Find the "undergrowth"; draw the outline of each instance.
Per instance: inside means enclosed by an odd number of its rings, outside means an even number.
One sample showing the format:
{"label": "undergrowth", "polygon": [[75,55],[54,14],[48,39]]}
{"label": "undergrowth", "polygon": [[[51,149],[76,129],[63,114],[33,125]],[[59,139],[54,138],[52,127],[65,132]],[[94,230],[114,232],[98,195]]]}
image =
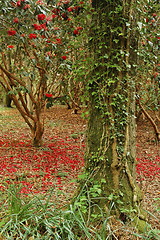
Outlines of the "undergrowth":
{"label": "undergrowth", "polygon": [[155,229],[150,228],[150,230],[142,235],[138,234],[137,232],[126,227],[122,223],[113,229],[110,219],[111,217],[102,216],[101,222],[86,222],[80,209],[73,205],[65,206],[59,208],[55,202],[51,201],[52,195],[56,193],[52,190],[49,195],[43,196],[43,198],[34,196],[35,197],[25,197],[20,194],[21,186],[12,185],[11,184],[5,199],[1,205],[0,214],[0,239],[3,240],[72,240],[104,240],[119,239],[123,231],[124,236],[129,236],[131,237],[126,239],[137,239],[154,240],[158,240],[160,231]]}

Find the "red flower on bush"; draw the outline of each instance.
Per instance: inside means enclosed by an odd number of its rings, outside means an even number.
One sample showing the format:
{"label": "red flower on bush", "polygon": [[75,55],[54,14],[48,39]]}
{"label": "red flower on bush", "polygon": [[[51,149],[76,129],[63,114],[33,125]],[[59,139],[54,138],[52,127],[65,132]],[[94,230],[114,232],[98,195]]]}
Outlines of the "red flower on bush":
{"label": "red flower on bush", "polygon": [[56,18],[57,16],[58,15],[52,14],[52,19]]}
{"label": "red flower on bush", "polygon": [[44,14],[39,14],[38,17],[39,22],[40,21],[45,19],[46,17],[46,15]]}
{"label": "red flower on bush", "polygon": [[60,9],[56,8],[55,7],[52,11],[53,13],[58,14],[60,11]]}
{"label": "red flower on bush", "polygon": [[29,38],[32,39],[33,39],[37,38],[37,35],[35,34],[29,34]]}
{"label": "red flower on bush", "polygon": [[15,47],[12,45],[9,45],[6,47],[11,49]]}
{"label": "red flower on bush", "polygon": [[19,7],[20,5],[21,7],[21,1],[17,1],[16,5]]}
{"label": "red flower on bush", "polygon": [[83,27],[77,27],[77,30],[83,30]]}
{"label": "red flower on bush", "polygon": [[40,25],[42,29],[47,30],[48,30],[46,26],[46,23],[44,23]]}
{"label": "red flower on bush", "polygon": [[13,19],[14,24],[15,23],[18,23],[19,21],[19,19],[17,17]]}
{"label": "red flower on bush", "polygon": [[62,56],[61,58],[64,60],[68,59],[67,58],[67,56]]}
{"label": "red flower on bush", "polygon": [[8,32],[8,35],[13,36],[17,33],[16,32],[15,30],[8,30],[7,34]]}
{"label": "red flower on bush", "polygon": [[30,8],[30,5],[28,4],[26,4],[23,9],[26,10]]}
{"label": "red flower on bush", "polygon": [[47,93],[44,95],[48,98],[50,98],[54,95]]}
{"label": "red flower on bush", "polygon": [[57,44],[61,44],[62,43],[61,39],[57,38],[56,41]]}
{"label": "red flower on bush", "polygon": [[73,7],[71,7],[67,8],[68,13],[69,12],[72,12],[74,10]]}
{"label": "red flower on bush", "polygon": [[73,32],[73,35],[78,35],[79,33],[79,32],[76,28]]}
{"label": "red flower on bush", "polygon": [[42,26],[37,24],[33,24],[34,29],[37,30],[41,30],[42,28]]}

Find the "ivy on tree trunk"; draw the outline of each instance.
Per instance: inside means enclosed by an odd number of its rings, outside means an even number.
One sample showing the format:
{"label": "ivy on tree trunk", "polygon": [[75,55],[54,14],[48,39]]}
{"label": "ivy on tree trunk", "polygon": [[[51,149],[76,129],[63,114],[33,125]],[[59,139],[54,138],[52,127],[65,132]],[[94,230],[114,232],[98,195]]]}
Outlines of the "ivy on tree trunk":
{"label": "ivy on tree trunk", "polygon": [[89,118],[87,136],[87,147],[85,161],[85,171],[86,179],[80,185],[76,202],[81,200],[80,195],[84,195],[89,196],[85,207],[89,209],[84,211],[87,219],[93,216],[101,217],[101,210],[107,214],[117,215],[124,223],[134,219],[134,223],[139,230],[143,231],[145,227],[145,223],[140,204],[142,197],[140,190],[136,184],[135,163],[135,137],[136,133],[135,120],[135,82],[134,80],[136,72],[136,51],[138,44],[138,36],[136,28],[136,13],[134,9],[136,5],[136,0],[116,1],[108,1],[92,0],[92,7],[94,8],[91,29],[89,46],[93,61],[88,82],[89,104],[90,113]]}

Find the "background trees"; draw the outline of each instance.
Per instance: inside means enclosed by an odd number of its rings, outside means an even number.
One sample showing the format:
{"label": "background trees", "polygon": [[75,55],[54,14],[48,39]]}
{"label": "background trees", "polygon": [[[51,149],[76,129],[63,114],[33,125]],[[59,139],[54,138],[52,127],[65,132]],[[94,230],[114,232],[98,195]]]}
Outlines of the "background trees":
{"label": "background trees", "polygon": [[[143,5],[142,10],[140,13],[139,21],[137,22],[139,27],[140,39],[138,49],[138,59],[137,78],[136,82],[137,98],[137,121],[142,114],[144,114],[146,119],[147,118],[150,122],[153,127],[155,133],[155,137],[158,142],[160,139],[160,132],[158,128],[160,110],[159,105],[160,107],[159,96],[159,86],[160,82],[158,53],[159,45],[158,25],[159,19],[157,12],[159,7],[157,6],[159,5],[157,1],[145,1]],[[151,113],[152,111],[152,117]]]}

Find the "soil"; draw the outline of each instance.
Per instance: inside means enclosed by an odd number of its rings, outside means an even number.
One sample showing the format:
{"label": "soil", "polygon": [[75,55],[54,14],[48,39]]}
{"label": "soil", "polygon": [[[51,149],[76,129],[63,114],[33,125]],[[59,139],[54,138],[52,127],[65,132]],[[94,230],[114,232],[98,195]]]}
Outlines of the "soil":
{"label": "soil", "polygon": [[[1,162],[0,173],[0,188],[3,192],[11,182],[17,183],[19,181],[25,185],[22,189],[22,193],[27,195],[36,194],[47,193],[48,189],[53,186],[63,192],[58,198],[58,202],[60,206],[68,202],[72,197],[77,186],[77,184],[74,180],[83,168],[84,162],[83,160],[85,148],[85,132],[87,124],[87,120],[82,117],[82,112],[79,111],[78,114],[73,114],[73,110],[69,110],[64,106],[59,105],[47,110],[45,121],[45,131],[43,139],[44,144],[41,148],[36,149],[31,146],[31,138],[29,129],[15,108],[8,109],[4,108],[0,108],[0,158]],[[160,196],[160,165],[160,152],[158,144],[155,139],[154,130],[146,118],[142,114],[137,123],[137,181],[144,193],[143,204],[144,209],[148,212],[149,223],[151,223],[153,229],[159,229],[159,215],[158,208]],[[48,160],[49,162],[54,153],[56,160],[57,152],[61,155],[58,163],[54,163],[54,168],[47,170],[52,165],[45,165]],[[123,234],[116,239],[141,239],[137,237],[131,237],[129,233],[124,236]],[[10,161],[13,165],[8,165]],[[30,181],[32,185],[28,185]],[[34,164],[31,159],[34,159]],[[7,164],[5,162],[7,159]]]}

